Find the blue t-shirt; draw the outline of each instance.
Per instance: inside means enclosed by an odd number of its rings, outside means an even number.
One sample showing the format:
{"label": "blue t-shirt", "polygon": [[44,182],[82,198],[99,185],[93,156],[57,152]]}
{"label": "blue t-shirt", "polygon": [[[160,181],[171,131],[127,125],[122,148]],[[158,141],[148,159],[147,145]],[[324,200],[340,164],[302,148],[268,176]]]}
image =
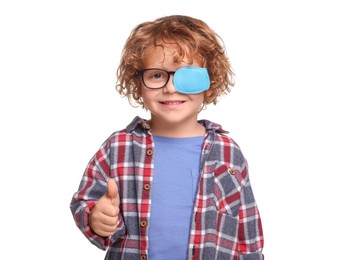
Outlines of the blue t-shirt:
{"label": "blue t-shirt", "polygon": [[181,260],[187,258],[187,254],[190,228],[194,202],[199,179],[201,148],[204,136],[199,136],[187,138],[174,138],[154,136],[155,151],[154,154],[154,171],[152,187],[152,199],[150,221],[148,234],[149,248],[149,259],[154,260]]}

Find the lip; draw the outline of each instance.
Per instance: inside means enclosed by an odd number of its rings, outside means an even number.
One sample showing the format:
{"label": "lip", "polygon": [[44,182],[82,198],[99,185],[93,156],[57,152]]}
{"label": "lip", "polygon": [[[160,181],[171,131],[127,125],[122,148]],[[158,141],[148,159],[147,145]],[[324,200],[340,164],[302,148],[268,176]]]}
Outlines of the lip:
{"label": "lip", "polygon": [[161,100],[163,101],[159,101],[159,102],[162,106],[169,107],[177,107],[182,105],[187,101],[183,100]]}

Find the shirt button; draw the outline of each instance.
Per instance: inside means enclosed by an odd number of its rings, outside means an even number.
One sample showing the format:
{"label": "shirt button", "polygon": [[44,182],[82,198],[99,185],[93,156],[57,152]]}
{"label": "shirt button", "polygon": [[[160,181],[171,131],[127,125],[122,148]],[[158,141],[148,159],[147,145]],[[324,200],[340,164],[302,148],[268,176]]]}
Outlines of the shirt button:
{"label": "shirt button", "polygon": [[153,154],[153,150],[152,149],[148,149],[146,152],[147,155],[150,156]]}
{"label": "shirt button", "polygon": [[229,171],[230,174],[232,175],[236,174],[235,173],[234,169],[230,168]]}
{"label": "shirt button", "polygon": [[140,223],[141,227],[146,227],[147,226],[147,222],[145,221],[141,221]]}
{"label": "shirt button", "polygon": [[150,184],[145,184],[144,186],[144,190],[150,190],[151,186]]}
{"label": "shirt button", "polygon": [[147,260],[147,256],[145,255],[141,255],[140,258],[140,260]]}

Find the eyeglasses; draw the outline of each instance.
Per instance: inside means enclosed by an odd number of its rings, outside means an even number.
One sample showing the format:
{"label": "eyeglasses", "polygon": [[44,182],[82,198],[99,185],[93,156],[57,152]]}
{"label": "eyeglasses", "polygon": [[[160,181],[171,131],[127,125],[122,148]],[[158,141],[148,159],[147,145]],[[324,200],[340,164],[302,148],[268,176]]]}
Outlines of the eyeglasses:
{"label": "eyeglasses", "polygon": [[174,75],[175,71],[167,71],[162,69],[152,68],[147,68],[149,69],[144,69],[137,72],[141,75],[141,76],[143,83],[147,88],[152,89],[158,89],[162,88],[166,86],[170,78],[170,74]]}
{"label": "eyeglasses", "polygon": [[147,88],[152,89],[158,89],[162,88],[166,86],[170,78],[171,73],[173,76],[173,83],[175,88],[179,93],[188,94],[195,94],[203,92],[209,89],[210,85],[210,80],[208,72],[206,68],[204,68],[193,66],[186,66],[174,71],[167,71],[162,69],[154,68],[150,68],[141,70],[136,73],[141,75],[143,83]]}

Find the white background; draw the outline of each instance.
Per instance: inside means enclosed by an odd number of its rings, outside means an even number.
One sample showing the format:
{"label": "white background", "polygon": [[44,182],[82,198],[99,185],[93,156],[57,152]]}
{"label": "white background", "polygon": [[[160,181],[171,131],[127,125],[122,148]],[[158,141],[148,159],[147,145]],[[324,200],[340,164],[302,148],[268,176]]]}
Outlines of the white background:
{"label": "white background", "polygon": [[1,129],[0,141],[1,175],[0,189],[1,195],[0,231],[2,239],[0,259],[104,259],[105,253],[89,243],[76,227],[69,209],[69,203],[80,182],[83,171],[92,155],[112,132],[126,126],[136,114],[148,118],[144,110],[131,108],[126,99],[121,99],[115,90],[115,73],[124,43],[132,28],[139,23],[170,14],[186,14],[203,20],[223,38],[236,75],[236,85],[230,94],[222,98],[217,106],[211,106],[199,116],[222,124],[241,147],[249,163],[251,181],[262,218],[265,236],[264,254],[267,260],[312,259],[341,259],[342,229],[342,125],[343,51],[342,28],[343,18],[339,0],[287,1],[201,1],[197,0],[153,1],[118,1],[62,0],[58,1],[36,0],[26,1],[0,1],[0,101]]}

